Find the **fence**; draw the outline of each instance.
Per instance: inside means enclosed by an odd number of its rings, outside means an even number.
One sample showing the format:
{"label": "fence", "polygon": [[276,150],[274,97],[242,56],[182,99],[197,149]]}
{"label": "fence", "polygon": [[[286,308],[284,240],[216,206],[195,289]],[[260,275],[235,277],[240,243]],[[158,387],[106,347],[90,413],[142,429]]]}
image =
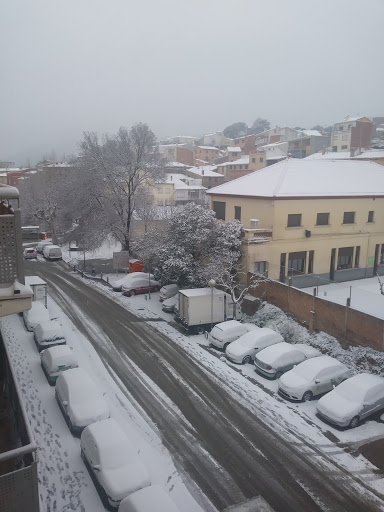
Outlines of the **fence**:
{"label": "fence", "polygon": [[[343,346],[351,345],[370,347],[379,351],[384,351],[384,320],[356,310],[346,305],[340,305],[302,291],[289,285],[275,281],[261,279],[258,287],[249,290],[249,294],[273,304],[294,317],[308,328],[310,332],[316,330],[325,332],[337,338]],[[257,279],[254,274],[248,273],[248,280]]]}

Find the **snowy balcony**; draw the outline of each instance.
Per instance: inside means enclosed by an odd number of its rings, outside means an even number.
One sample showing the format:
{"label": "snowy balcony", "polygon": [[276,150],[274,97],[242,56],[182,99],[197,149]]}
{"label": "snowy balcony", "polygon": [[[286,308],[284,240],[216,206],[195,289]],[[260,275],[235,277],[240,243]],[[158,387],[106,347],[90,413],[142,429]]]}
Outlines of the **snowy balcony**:
{"label": "snowy balcony", "polygon": [[243,242],[247,244],[254,244],[265,243],[271,241],[272,237],[272,228],[253,228],[245,229],[244,227],[242,234]]}

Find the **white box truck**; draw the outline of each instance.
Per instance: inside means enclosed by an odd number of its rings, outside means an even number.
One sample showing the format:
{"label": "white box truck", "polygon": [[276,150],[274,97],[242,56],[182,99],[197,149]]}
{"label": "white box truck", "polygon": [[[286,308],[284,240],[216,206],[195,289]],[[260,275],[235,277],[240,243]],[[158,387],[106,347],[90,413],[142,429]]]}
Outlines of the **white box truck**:
{"label": "white box truck", "polygon": [[231,296],[223,291],[213,288],[200,288],[196,289],[179,290],[179,309],[175,316],[176,320],[180,322],[183,327],[193,334],[201,334],[208,330],[217,323],[232,319],[236,317],[237,308],[234,314],[234,305],[232,301]]}
{"label": "white box truck", "polygon": [[41,301],[47,309],[47,283],[38,276],[25,276],[25,285],[28,285],[32,289],[33,293],[33,301]]}

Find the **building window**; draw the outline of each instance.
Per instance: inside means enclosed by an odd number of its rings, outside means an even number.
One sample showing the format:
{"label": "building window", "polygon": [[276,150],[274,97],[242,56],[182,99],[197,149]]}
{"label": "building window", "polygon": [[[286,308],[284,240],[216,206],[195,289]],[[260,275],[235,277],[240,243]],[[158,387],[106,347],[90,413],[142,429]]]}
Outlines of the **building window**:
{"label": "building window", "polygon": [[316,225],[329,225],[329,213],[317,213],[317,218]]}
{"label": "building window", "polygon": [[234,207],[235,213],[235,219],[241,221],[241,208],[240,206],[236,206]]}
{"label": "building window", "polygon": [[229,169],[232,169],[233,166],[231,165],[230,164]]}
{"label": "building window", "polygon": [[355,220],[355,212],[344,212],[343,223],[344,224],[354,224]]}
{"label": "building window", "polygon": [[267,262],[265,261],[260,261],[258,262],[254,262],[254,274],[263,275],[261,276],[266,276],[267,270]]}
{"label": "building window", "polygon": [[166,194],[170,194],[170,188],[166,188]]}
{"label": "building window", "polygon": [[225,220],[225,213],[226,203],[224,202],[213,201],[213,210],[216,214],[216,218],[220,220]]}
{"label": "building window", "polygon": [[348,145],[342,145],[341,147],[342,151],[344,149],[348,149]]}
{"label": "building window", "polygon": [[337,270],[348,269],[352,268],[353,248],[354,247],[348,247],[346,248],[340,248],[338,252],[337,269]]}
{"label": "building window", "polygon": [[301,226],[301,214],[288,214],[287,228],[288,227],[296,227]]}
{"label": "building window", "polygon": [[245,165],[245,169],[248,169],[248,165]]}
{"label": "building window", "polygon": [[374,222],[374,211],[369,211],[368,216],[368,223],[370,223]]}
{"label": "building window", "polygon": [[256,159],[254,158],[252,158],[252,163],[255,163]]}
{"label": "building window", "polygon": [[239,167],[240,171],[242,169],[242,165],[240,165]]}
{"label": "building window", "polygon": [[159,194],[162,194],[163,193],[163,189],[160,187],[158,187],[157,190]]}
{"label": "building window", "polygon": [[338,135],[334,135],[333,139],[336,140],[338,140]]}
{"label": "building window", "polygon": [[309,274],[313,273],[313,265],[314,255],[314,251],[312,250],[313,251],[309,251],[308,265],[308,269],[307,273]]}
{"label": "building window", "polygon": [[294,275],[303,274],[305,273],[305,266],[306,252],[297,252],[293,253],[289,253],[288,262],[288,272],[290,276]]}
{"label": "building window", "polygon": [[332,152],[337,152],[337,146],[333,146],[332,148]]}
{"label": "building window", "polygon": [[381,247],[380,260],[380,264],[384,264],[384,244],[382,244]]}
{"label": "building window", "polygon": [[360,249],[360,246],[357,246],[355,252],[355,268],[358,268],[359,266]]}
{"label": "building window", "polygon": [[264,158],[262,157],[260,157],[260,163],[263,163],[264,162]]}
{"label": "building window", "polygon": [[342,140],[344,141],[348,140],[348,136],[346,135],[342,135]]}

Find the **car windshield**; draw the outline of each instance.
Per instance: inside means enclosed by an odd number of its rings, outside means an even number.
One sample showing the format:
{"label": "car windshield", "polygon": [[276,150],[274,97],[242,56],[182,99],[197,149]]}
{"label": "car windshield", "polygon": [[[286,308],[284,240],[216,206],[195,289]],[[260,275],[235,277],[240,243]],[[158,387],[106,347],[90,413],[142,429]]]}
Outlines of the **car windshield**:
{"label": "car windshield", "polygon": [[368,391],[358,382],[348,381],[348,380],[336,387],[335,390],[339,396],[341,396],[346,399],[351,400],[355,402],[363,402]]}
{"label": "car windshield", "polygon": [[314,378],[316,373],[316,370],[311,366],[300,364],[295,368],[294,367],[294,372],[299,376],[307,380],[310,380]]}

